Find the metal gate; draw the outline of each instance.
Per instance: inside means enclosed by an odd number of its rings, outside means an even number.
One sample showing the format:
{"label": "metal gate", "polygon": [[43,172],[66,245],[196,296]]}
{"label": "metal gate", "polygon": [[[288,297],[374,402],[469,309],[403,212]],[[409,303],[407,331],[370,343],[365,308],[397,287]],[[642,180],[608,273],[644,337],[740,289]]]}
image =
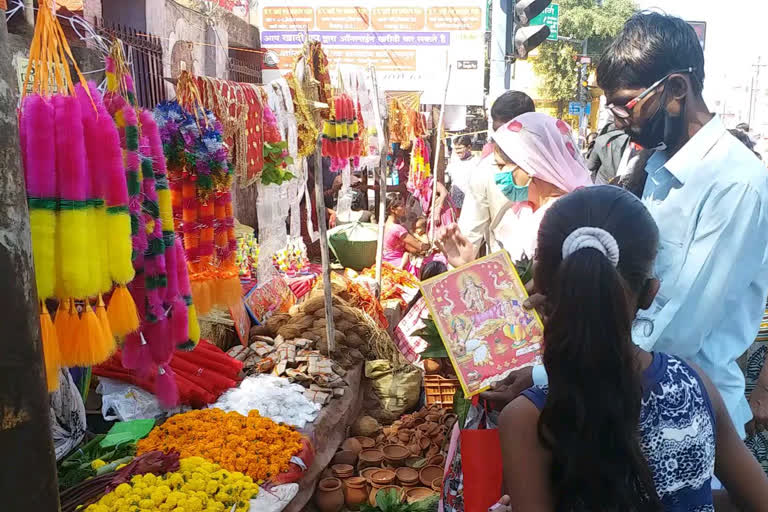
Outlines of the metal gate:
{"label": "metal gate", "polygon": [[120,38],[126,46],[126,54],[132,62],[132,74],[136,90],[136,98],[139,106],[149,109],[154,109],[156,105],[163,101],[167,98],[165,85],[163,77],[163,52],[161,40],[157,37],[120,24],[108,24],[97,18],[96,27],[101,34],[110,38]]}

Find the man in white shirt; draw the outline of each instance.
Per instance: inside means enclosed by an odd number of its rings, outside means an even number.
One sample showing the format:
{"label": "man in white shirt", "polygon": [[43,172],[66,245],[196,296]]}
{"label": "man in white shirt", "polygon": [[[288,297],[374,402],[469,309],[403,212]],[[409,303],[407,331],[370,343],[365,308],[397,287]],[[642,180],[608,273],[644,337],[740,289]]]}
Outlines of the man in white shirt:
{"label": "man in white shirt", "polygon": [[478,161],[474,156],[472,152],[472,138],[468,135],[462,135],[454,138],[453,145],[453,153],[450,161],[446,169],[446,172],[450,178],[451,184],[450,194],[453,204],[457,209],[462,210],[464,199],[469,188],[470,179]]}
{"label": "man in white shirt", "polygon": [[[636,167],[632,181],[660,229],[660,245],[655,269],[662,286],[651,308],[639,313],[633,331],[633,340],[644,349],[665,352],[685,358],[703,369],[718,389],[738,431],[744,438],[746,425],[752,415],[744,394],[745,380],[736,362],[756,337],[768,294],[768,172],[754,154],[728,132],[719,117],[710,113],[701,96],[704,77],[704,56],[694,31],[684,20],[656,13],[643,13],[633,16],[603,56],[597,71],[599,85],[606,93],[608,107],[613,112],[618,126],[626,130],[634,142],[654,151],[644,166]],[[491,393],[489,398],[498,399],[518,392],[532,382],[547,382],[543,366],[511,376],[505,383],[506,387]]]}
{"label": "man in white shirt", "polygon": [[[478,250],[485,241],[489,242],[492,252],[504,246],[504,240],[514,236],[513,230],[504,228],[514,225],[515,212],[508,207],[509,201],[496,183],[495,176],[498,171],[491,144],[490,149],[484,148],[482,157],[470,177],[468,189],[465,193],[464,202],[458,224],[460,230]],[[491,113],[493,131],[522,114],[535,111],[534,101],[526,94],[519,91],[506,91],[492,104]]]}

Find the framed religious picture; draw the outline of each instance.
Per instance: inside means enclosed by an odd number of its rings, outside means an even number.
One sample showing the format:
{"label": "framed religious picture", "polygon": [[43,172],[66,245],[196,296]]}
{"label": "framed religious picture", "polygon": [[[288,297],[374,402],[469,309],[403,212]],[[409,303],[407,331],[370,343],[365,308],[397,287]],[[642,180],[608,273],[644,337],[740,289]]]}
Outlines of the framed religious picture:
{"label": "framed religious picture", "polygon": [[247,311],[253,321],[257,324],[261,324],[274,314],[287,312],[296,302],[296,298],[288,285],[281,275],[277,275],[264,283],[252,289],[246,296],[244,300]]}
{"label": "framed religious picture", "polygon": [[488,389],[493,383],[502,379],[514,370],[540,363],[543,337],[543,325],[536,312],[527,310],[522,306],[528,295],[507,253],[500,251],[421,283],[422,293],[440,334],[465,394],[468,398]]}
{"label": "framed religious picture", "polygon": [[234,323],[234,327],[237,335],[240,341],[243,346],[248,346],[249,342],[249,333],[251,326],[251,319],[246,309],[244,300],[240,300],[237,305],[229,308],[230,315]]}

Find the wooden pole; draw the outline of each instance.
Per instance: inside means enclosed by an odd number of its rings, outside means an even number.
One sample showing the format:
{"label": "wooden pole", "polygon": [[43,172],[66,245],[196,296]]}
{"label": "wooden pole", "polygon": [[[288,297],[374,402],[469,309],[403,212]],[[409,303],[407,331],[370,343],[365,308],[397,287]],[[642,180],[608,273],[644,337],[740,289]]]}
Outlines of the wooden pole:
{"label": "wooden pole", "polygon": [[314,174],[315,186],[316,206],[321,252],[322,274],[325,302],[326,330],[328,345],[329,355],[335,351],[335,332],[332,307],[332,290],[330,272],[329,252],[327,235],[326,218],[326,211],[324,199],[324,192],[321,139],[319,139],[315,153],[315,166]]}
{"label": "wooden pole", "polygon": [[381,294],[383,252],[386,217],[386,183],[387,167],[386,162],[389,149],[388,116],[387,108],[385,107],[382,113],[381,108],[375,68],[371,65],[370,69],[374,99],[374,113],[377,114],[377,129],[379,136],[379,145],[380,157],[378,173],[378,183],[379,187],[378,200],[378,230],[376,264],[376,270],[375,277],[377,284],[377,296]]}
{"label": "wooden pole", "polygon": [[434,241],[435,235],[435,228],[439,214],[436,202],[438,176],[437,171],[439,168],[442,151],[442,140],[441,136],[445,113],[445,109],[447,98],[452,68],[450,64],[448,68],[443,99],[440,110],[437,131],[437,143],[434,150],[437,151],[435,159],[435,163],[433,171],[433,182],[431,202],[431,221],[429,237],[430,241]]}
{"label": "wooden pole", "polygon": [[[49,401],[42,350],[37,292],[32,256],[29,214],[20,152],[16,110],[18,101],[17,80],[11,59],[5,13],[0,8],[0,83],[6,84],[0,90],[0,167],[2,174],[0,181],[0,280],[0,324],[6,334],[0,338],[0,441],[0,452],[5,462],[0,468],[0,493],[3,510],[59,511],[58,488],[54,449],[50,431]],[[30,0],[27,15],[32,13]]]}

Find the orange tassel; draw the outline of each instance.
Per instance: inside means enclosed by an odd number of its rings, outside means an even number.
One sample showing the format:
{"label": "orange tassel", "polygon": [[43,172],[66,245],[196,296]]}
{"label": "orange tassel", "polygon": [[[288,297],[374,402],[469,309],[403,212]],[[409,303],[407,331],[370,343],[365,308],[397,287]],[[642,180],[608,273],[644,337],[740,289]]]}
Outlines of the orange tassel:
{"label": "orange tassel", "polygon": [[73,298],[65,301],[60,302],[55,321],[55,326],[57,333],[59,343],[60,361],[61,365],[68,367],[77,365],[78,351],[77,333],[80,321]]}
{"label": "orange tassel", "polygon": [[105,347],[104,336],[99,321],[94,312],[90,304],[86,301],[78,326],[77,337],[77,349],[75,357],[76,361],[75,366],[90,366],[98,364],[106,360],[111,354],[108,347]]}
{"label": "orange tassel", "polygon": [[96,316],[99,322],[102,334],[102,353],[108,354],[107,358],[115,352],[116,348],[116,341],[109,322],[104,301],[102,296],[100,293],[96,310]]}
{"label": "orange tassel", "polygon": [[41,334],[43,349],[47,386],[49,392],[55,391],[59,386],[59,378],[60,358],[59,345],[57,335],[57,331],[46,307],[44,301],[41,301],[41,313],[40,317],[41,327]]}
{"label": "orange tassel", "polygon": [[106,312],[112,333],[117,336],[123,337],[135,331],[139,328],[139,318],[135,303],[128,289],[124,286],[120,285],[114,291],[111,298]]}

